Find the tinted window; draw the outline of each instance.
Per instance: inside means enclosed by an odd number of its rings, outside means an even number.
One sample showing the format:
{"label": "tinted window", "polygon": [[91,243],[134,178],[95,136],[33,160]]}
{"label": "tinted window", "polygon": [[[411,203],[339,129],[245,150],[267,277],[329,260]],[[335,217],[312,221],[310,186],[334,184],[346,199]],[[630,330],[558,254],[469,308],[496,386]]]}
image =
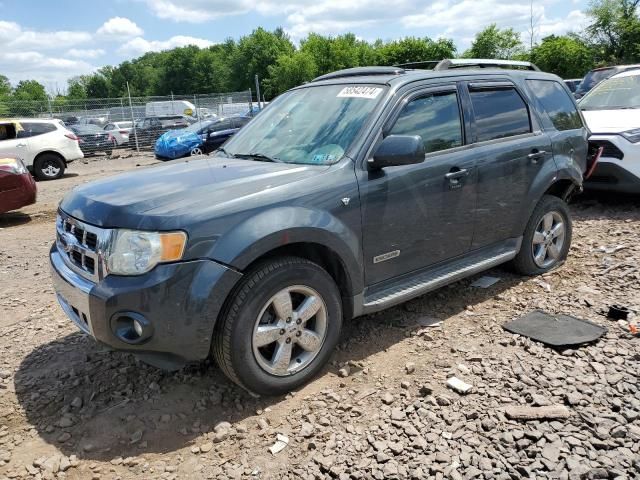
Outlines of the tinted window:
{"label": "tinted window", "polygon": [[527,80],[528,85],[540,101],[544,109],[549,116],[556,129],[561,131],[566,130],[583,128],[582,122],[579,114],[573,102],[564,88],[558,83],[553,81],[535,80]]}
{"label": "tinted window", "polygon": [[235,128],[240,128],[247,124],[249,122],[250,118],[244,117],[237,117],[233,119]]}
{"label": "tinted window", "polygon": [[529,133],[531,129],[528,111],[526,104],[514,88],[503,88],[499,89],[471,89],[470,94],[475,118],[476,134],[475,141],[480,142]]}
{"label": "tinted window", "polygon": [[390,133],[396,135],[420,135],[424,141],[426,153],[448,149],[462,145],[462,129],[457,97],[455,91],[450,93],[434,94],[419,98],[413,100],[405,106]]}
{"label": "tinted window", "polygon": [[589,71],[579,86],[577,91],[581,93],[585,93],[592,89],[595,85],[604,80],[610,77],[616,73],[616,69],[612,67],[613,68],[608,68]]}
{"label": "tinted window", "polygon": [[57,129],[54,125],[46,123],[40,123],[22,122],[20,126],[24,129],[18,132],[17,138],[24,138],[31,137],[55,131]]}
{"label": "tinted window", "polygon": [[234,128],[233,123],[231,119],[224,119],[220,121],[211,126],[209,130],[212,132],[217,132]]}

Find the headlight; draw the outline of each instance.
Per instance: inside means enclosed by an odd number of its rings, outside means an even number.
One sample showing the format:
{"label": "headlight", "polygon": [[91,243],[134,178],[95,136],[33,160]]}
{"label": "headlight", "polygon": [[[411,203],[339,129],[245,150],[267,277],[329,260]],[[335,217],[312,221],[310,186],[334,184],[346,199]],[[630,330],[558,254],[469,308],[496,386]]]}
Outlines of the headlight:
{"label": "headlight", "polygon": [[187,236],[184,232],[169,232],[165,233],[127,230],[116,230],[107,257],[107,269],[110,274],[123,275],[139,275],[151,271],[158,263],[177,261],[182,258],[186,244]]}
{"label": "headlight", "polygon": [[27,170],[21,160],[13,158],[0,158],[0,170],[9,172],[13,174],[20,175],[27,173]]}
{"label": "headlight", "polygon": [[636,143],[640,142],[640,128],[636,129],[635,129],[624,132],[622,134],[626,139],[632,143]]}

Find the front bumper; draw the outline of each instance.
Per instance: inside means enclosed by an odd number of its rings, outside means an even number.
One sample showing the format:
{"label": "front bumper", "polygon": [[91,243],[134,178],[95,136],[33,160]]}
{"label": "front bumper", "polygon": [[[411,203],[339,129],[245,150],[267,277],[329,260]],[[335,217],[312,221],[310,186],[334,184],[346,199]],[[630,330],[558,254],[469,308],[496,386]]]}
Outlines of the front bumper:
{"label": "front bumper", "polygon": [[592,135],[589,140],[605,147],[603,154],[590,178],[584,182],[585,189],[620,192],[625,193],[640,193],[640,143],[633,144],[620,135]]}
{"label": "front bumper", "polygon": [[[131,277],[110,275],[97,283],[90,282],[70,268],[54,243],[50,252],[51,274],[57,298],[62,308],[79,329],[95,338],[99,342],[113,349],[131,352],[157,358],[160,362],[176,365],[205,359],[209,354],[214,326],[225,300],[242,274],[209,260],[201,260],[160,265],[147,274]],[[131,344],[118,337],[114,321],[124,312],[143,316],[151,324],[152,334],[143,343]]]}

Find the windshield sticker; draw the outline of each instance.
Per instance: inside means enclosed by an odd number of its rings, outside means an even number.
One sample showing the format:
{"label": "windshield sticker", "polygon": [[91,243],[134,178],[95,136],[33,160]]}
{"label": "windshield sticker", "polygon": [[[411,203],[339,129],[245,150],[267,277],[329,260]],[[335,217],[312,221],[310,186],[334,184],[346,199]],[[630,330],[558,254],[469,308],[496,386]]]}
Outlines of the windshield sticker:
{"label": "windshield sticker", "polygon": [[332,162],[336,159],[335,155],[329,154],[315,154],[312,160],[312,163],[318,164],[322,164]]}
{"label": "windshield sticker", "polygon": [[336,97],[349,98],[358,98],[375,99],[382,92],[382,88],[371,87],[363,86],[352,86],[348,87],[345,87]]}

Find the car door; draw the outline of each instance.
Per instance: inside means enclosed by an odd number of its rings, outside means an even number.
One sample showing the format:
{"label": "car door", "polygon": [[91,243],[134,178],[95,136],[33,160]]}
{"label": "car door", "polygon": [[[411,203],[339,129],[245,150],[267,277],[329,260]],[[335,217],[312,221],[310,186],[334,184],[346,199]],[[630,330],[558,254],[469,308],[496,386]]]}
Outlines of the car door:
{"label": "car door", "polygon": [[361,170],[358,175],[362,206],[363,246],[366,281],[369,286],[461,255],[468,251],[472,242],[475,201],[476,173],[473,158],[467,154],[465,146],[465,132],[461,102],[455,84],[431,89],[422,89],[411,93],[399,103],[386,124],[378,141],[389,135],[420,135],[425,143],[425,160],[421,164],[390,167],[374,171]]}
{"label": "car door", "polygon": [[478,176],[476,225],[472,249],[477,249],[523,235],[517,229],[530,202],[529,191],[536,177],[542,169],[555,168],[549,137],[543,133],[525,98],[513,82],[505,80],[468,82],[466,91],[470,100],[472,119],[472,152],[477,161]]}
{"label": "car door", "polygon": [[233,122],[231,118],[223,119],[211,126],[209,130],[205,147],[207,151],[212,151],[220,147],[235,131]]}
{"label": "car door", "polygon": [[582,171],[586,171],[586,163],[588,144],[587,140],[588,134],[581,117],[572,98],[565,88],[557,81],[546,79],[526,79],[526,85],[534,93],[533,97],[539,104],[538,111],[543,112],[541,119],[544,130],[551,138],[554,161],[560,169],[567,167],[575,163],[579,165]]}
{"label": "car door", "polygon": [[31,166],[33,163],[33,159],[30,153],[27,140],[25,135],[20,135],[21,132],[17,132],[14,124],[9,122],[0,124],[0,157],[7,157],[18,158],[27,166]]}

